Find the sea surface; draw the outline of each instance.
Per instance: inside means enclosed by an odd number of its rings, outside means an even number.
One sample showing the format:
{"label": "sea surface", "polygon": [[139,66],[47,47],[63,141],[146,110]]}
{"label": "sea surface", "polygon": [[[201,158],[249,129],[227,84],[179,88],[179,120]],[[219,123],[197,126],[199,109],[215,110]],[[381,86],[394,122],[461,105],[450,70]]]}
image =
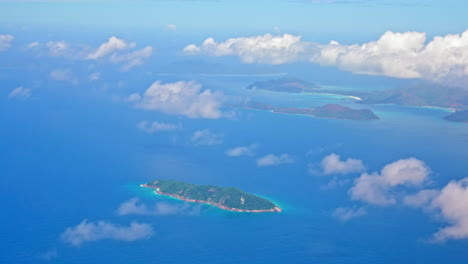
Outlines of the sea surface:
{"label": "sea surface", "polygon": [[[442,109],[391,106],[365,106],[348,97],[328,95],[286,94],[262,91],[247,91],[243,88],[253,81],[272,77],[199,77],[205,88],[221,90],[225,95],[251,98],[272,104],[301,107],[318,106],[328,103],[339,103],[358,108],[370,108],[383,119],[374,122],[326,119],[229,108],[223,110],[233,113],[229,117],[218,120],[195,120],[135,109],[130,104],[111,100],[101,91],[81,91],[72,87],[68,90],[51,87],[40,94],[40,99],[23,102],[14,102],[4,99],[0,103],[0,121],[2,125],[0,141],[0,196],[3,204],[0,222],[0,263],[214,263],[319,263],[323,264],[352,263],[468,263],[468,240],[450,241],[441,245],[426,242],[432,234],[447,224],[430,214],[400,205],[383,208],[369,206],[349,199],[348,190],[357,175],[341,176],[349,179],[350,183],[333,188],[324,188],[332,177],[311,175],[308,171],[308,164],[317,164],[326,155],[332,153],[363,160],[370,172],[379,171],[387,164],[403,158],[415,157],[426,162],[433,172],[430,187],[439,189],[450,181],[468,176],[468,124],[449,123],[441,118],[449,113]],[[223,186],[233,186],[272,199],[285,210],[281,213],[256,214],[228,212],[209,205],[194,205],[156,195],[138,185],[159,178]],[[133,221],[152,224],[156,233],[151,238],[132,242],[105,240],[86,243],[76,247],[64,243],[59,236],[68,227],[75,226],[85,219],[127,225]],[[133,198],[149,206],[161,203],[186,208],[178,213],[163,215],[117,215],[119,204]],[[184,130],[174,132],[147,134],[136,129],[141,120],[181,123]],[[223,136],[223,144],[211,146],[195,146],[189,141],[193,131],[205,129]],[[294,157],[295,163],[269,167],[257,167],[256,158],[271,153],[278,154],[287,153]],[[345,206],[366,207],[367,215],[344,222],[333,217],[333,209]],[[257,143],[257,155],[235,158],[224,155],[226,148]],[[182,76],[154,76],[166,80],[189,78]]]}

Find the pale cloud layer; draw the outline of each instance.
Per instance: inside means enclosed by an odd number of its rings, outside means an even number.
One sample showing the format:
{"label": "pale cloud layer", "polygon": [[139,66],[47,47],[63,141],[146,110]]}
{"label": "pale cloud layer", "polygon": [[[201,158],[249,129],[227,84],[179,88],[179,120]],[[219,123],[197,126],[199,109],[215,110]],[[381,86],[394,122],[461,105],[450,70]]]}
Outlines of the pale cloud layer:
{"label": "pale cloud layer", "polygon": [[202,54],[212,56],[239,56],[242,61],[246,63],[254,63],[281,64],[295,62],[301,59],[304,54],[306,53],[308,44],[301,41],[301,37],[288,34],[284,34],[279,36],[274,36],[270,34],[266,34],[262,36],[232,38],[220,43],[216,42],[213,38],[208,38],[199,46],[192,44],[185,47],[183,51],[186,55],[193,55]]}
{"label": "pale cloud layer", "polygon": [[138,129],[146,133],[150,134],[158,132],[165,132],[181,130],[183,128],[181,124],[176,124],[160,122],[156,121],[152,122],[146,121],[142,121],[137,124]]}
{"label": "pale cloud layer", "polygon": [[294,162],[294,158],[288,154],[274,155],[276,154],[269,154],[267,155],[262,157],[257,160],[257,166],[261,167],[272,166],[276,166],[284,164],[289,164]]}
{"label": "pale cloud layer", "polygon": [[128,242],[149,238],[155,233],[151,225],[143,223],[133,222],[128,226],[123,226],[104,221],[90,222],[88,220],[84,220],[76,226],[67,228],[61,235],[61,239],[65,242],[73,246],[78,246],[86,242],[90,242],[102,240],[118,240]]}
{"label": "pale cloud layer", "polygon": [[321,165],[324,174],[328,175],[329,174],[346,174],[362,172],[366,169],[362,161],[357,159],[349,158],[345,160],[341,160],[340,156],[334,153],[322,158]]}
{"label": "pale cloud layer", "polygon": [[197,146],[203,145],[208,146],[214,145],[218,145],[223,143],[223,135],[221,134],[216,134],[207,129],[203,130],[199,130],[194,132],[191,137],[190,140],[191,143]]}
{"label": "pale cloud layer", "polygon": [[239,146],[229,149],[226,150],[225,153],[227,156],[232,157],[247,156],[251,156],[255,155],[255,150],[257,149],[257,145],[255,144],[250,144],[252,145],[244,146]]}
{"label": "pale cloud layer", "polygon": [[430,169],[424,162],[414,158],[407,159],[402,159],[387,165],[382,169],[380,173],[371,173],[373,174],[364,173],[358,178],[355,180],[354,185],[349,191],[352,199],[366,202],[370,204],[381,206],[388,206],[396,203],[396,197],[391,193],[392,189],[398,186],[411,186],[416,187],[420,186],[427,181],[430,173]]}
{"label": "pale cloud layer", "polygon": [[361,207],[357,208],[339,207],[334,210],[332,214],[333,216],[334,217],[342,221],[349,221],[349,220],[363,216],[367,214],[367,211],[363,208]]}
{"label": "pale cloud layer", "polygon": [[201,118],[216,119],[222,117],[222,113],[220,109],[221,105],[222,94],[208,90],[202,90],[202,86],[195,82],[189,82],[181,81],[173,83],[163,83],[159,81],[156,81],[146,90],[142,96],[138,94],[132,94],[129,98],[131,97],[132,101],[136,102],[136,107],[148,110],[155,110],[174,115],[180,115],[192,118]]}
{"label": "pale cloud layer", "polygon": [[32,91],[30,88],[18,87],[17,87],[10,92],[8,96],[9,99],[27,99],[31,97],[32,95]]}
{"label": "pale cloud layer", "polygon": [[202,54],[212,56],[239,56],[242,62],[249,63],[282,64],[300,61],[307,61],[327,66],[334,66],[340,69],[358,74],[379,75],[400,78],[418,78],[441,82],[452,82],[456,80],[463,81],[468,79],[468,30],[460,34],[450,34],[443,36],[437,36],[428,41],[426,33],[418,32],[407,32],[401,33],[389,31],[384,33],[378,40],[361,44],[343,45],[336,41],[331,41],[327,44],[302,41],[300,36],[286,34],[275,36],[268,34],[262,36],[242,37],[229,39],[224,42],[218,42],[211,38],[206,39],[201,45],[190,44],[183,49],[185,55],[193,55]]}
{"label": "pale cloud layer", "polygon": [[127,215],[154,215],[158,216],[179,215],[199,215],[201,209],[199,205],[193,206],[187,203],[179,204],[172,204],[164,202],[158,202],[153,206],[149,206],[140,202],[139,198],[133,198],[125,202],[120,205],[117,211],[117,214],[122,216]]}
{"label": "pale cloud layer", "polygon": [[13,43],[14,37],[11,35],[0,35],[0,52],[9,49],[11,46],[12,41]]}

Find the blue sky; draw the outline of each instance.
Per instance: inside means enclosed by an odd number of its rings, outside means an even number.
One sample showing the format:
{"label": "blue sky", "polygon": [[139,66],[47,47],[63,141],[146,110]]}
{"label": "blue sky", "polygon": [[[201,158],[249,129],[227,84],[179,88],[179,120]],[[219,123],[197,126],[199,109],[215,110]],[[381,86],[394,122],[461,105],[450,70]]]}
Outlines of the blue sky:
{"label": "blue sky", "polygon": [[387,30],[400,31],[422,31],[432,35],[460,32],[468,28],[468,18],[466,14],[468,2],[451,0],[445,1],[430,0],[424,1],[417,0],[399,1],[377,0],[373,1],[359,0],[337,0],[331,1],[325,0],[295,1],[278,0],[268,1],[153,1],[95,1],[80,0],[57,1],[38,0],[26,1],[0,1],[1,16],[0,24],[8,28],[32,27],[45,28],[83,27],[93,31],[117,28],[122,31],[139,30],[159,30],[169,24],[175,24],[180,32],[223,35],[227,30],[230,36],[274,32],[274,27],[279,27],[282,32],[299,34],[320,40],[321,35],[334,36],[342,36],[353,41],[353,34],[360,36],[378,36]]}

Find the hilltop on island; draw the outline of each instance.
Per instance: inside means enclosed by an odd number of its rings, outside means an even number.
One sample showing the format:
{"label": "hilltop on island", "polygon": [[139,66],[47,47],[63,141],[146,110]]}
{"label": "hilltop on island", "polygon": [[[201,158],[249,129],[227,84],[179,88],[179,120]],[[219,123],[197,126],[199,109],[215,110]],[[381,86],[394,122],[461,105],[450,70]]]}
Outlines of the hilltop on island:
{"label": "hilltop on island", "polygon": [[468,110],[463,110],[465,111],[457,111],[443,118],[446,120],[454,122],[461,122],[468,123]]}
{"label": "hilltop on island", "polygon": [[226,188],[210,185],[198,185],[172,180],[157,180],[142,185],[142,187],[152,188],[156,190],[156,193],[176,198],[184,201],[210,204],[225,210],[241,212],[252,212],[256,213],[265,212],[280,212],[283,210],[269,200],[262,198],[233,187]]}
{"label": "hilltop on island", "polygon": [[353,120],[376,120],[381,119],[372,112],[372,110],[366,109],[352,109],[352,108],[336,104],[327,104],[323,106],[319,107],[300,108],[290,107],[279,107],[267,104],[256,102],[249,102],[239,106],[237,106],[241,108],[270,111],[274,113],[292,114],[299,115],[307,115],[320,118],[340,119]]}

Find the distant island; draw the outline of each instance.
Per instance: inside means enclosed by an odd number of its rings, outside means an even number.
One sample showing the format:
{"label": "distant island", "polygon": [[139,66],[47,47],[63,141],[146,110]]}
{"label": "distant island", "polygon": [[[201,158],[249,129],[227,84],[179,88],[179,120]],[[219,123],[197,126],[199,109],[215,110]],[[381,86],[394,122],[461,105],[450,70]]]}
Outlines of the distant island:
{"label": "distant island", "polygon": [[438,107],[454,109],[463,109],[468,108],[468,90],[460,88],[449,87],[441,86],[441,85],[426,83],[428,84],[417,84],[386,90],[369,92],[368,94],[360,96],[364,99],[358,103],[365,104],[392,104],[406,106],[435,107]]}
{"label": "distant island", "polygon": [[156,193],[176,198],[185,201],[210,204],[229,211],[258,213],[265,212],[280,212],[283,210],[269,200],[262,198],[233,187],[226,188],[210,185],[198,185],[172,180],[157,180],[142,185],[140,186],[155,189]]}
{"label": "distant island", "polygon": [[443,118],[446,120],[454,122],[461,122],[468,123],[468,110],[465,110],[461,111],[457,111]]}
{"label": "distant island", "polygon": [[340,119],[353,120],[377,120],[381,118],[374,114],[372,110],[366,109],[352,109],[352,108],[336,104],[327,104],[323,106],[319,107],[300,108],[290,107],[279,107],[257,102],[249,102],[237,107],[249,109],[261,110],[270,111],[276,113],[290,114],[301,115],[307,115],[320,118]]}
{"label": "distant island", "polygon": [[278,79],[263,81],[256,82],[248,86],[247,89],[254,90],[258,89],[259,90],[265,90],[278,92],[299,93],[310,93],[317,92],[321,87],[315,84],[301,80],[297,78],[291,77],[286,77]]}
{"label": "distant island", "polygon": [[293,77],[284,78],[253,83],[246,88],[249,89],[257,89],[289,93],[309,93],[332,94],[347,96],[351,96],[360,99],[357,103],[373,105],[376,104],[391,104],[405,106],[430,107],[437,107],[461,110],[468,110],[468,89],[465,89],[426,82],[422,82],[391,89],[374,91],[345,90],[321,88],[312,83],[307,82]]}

